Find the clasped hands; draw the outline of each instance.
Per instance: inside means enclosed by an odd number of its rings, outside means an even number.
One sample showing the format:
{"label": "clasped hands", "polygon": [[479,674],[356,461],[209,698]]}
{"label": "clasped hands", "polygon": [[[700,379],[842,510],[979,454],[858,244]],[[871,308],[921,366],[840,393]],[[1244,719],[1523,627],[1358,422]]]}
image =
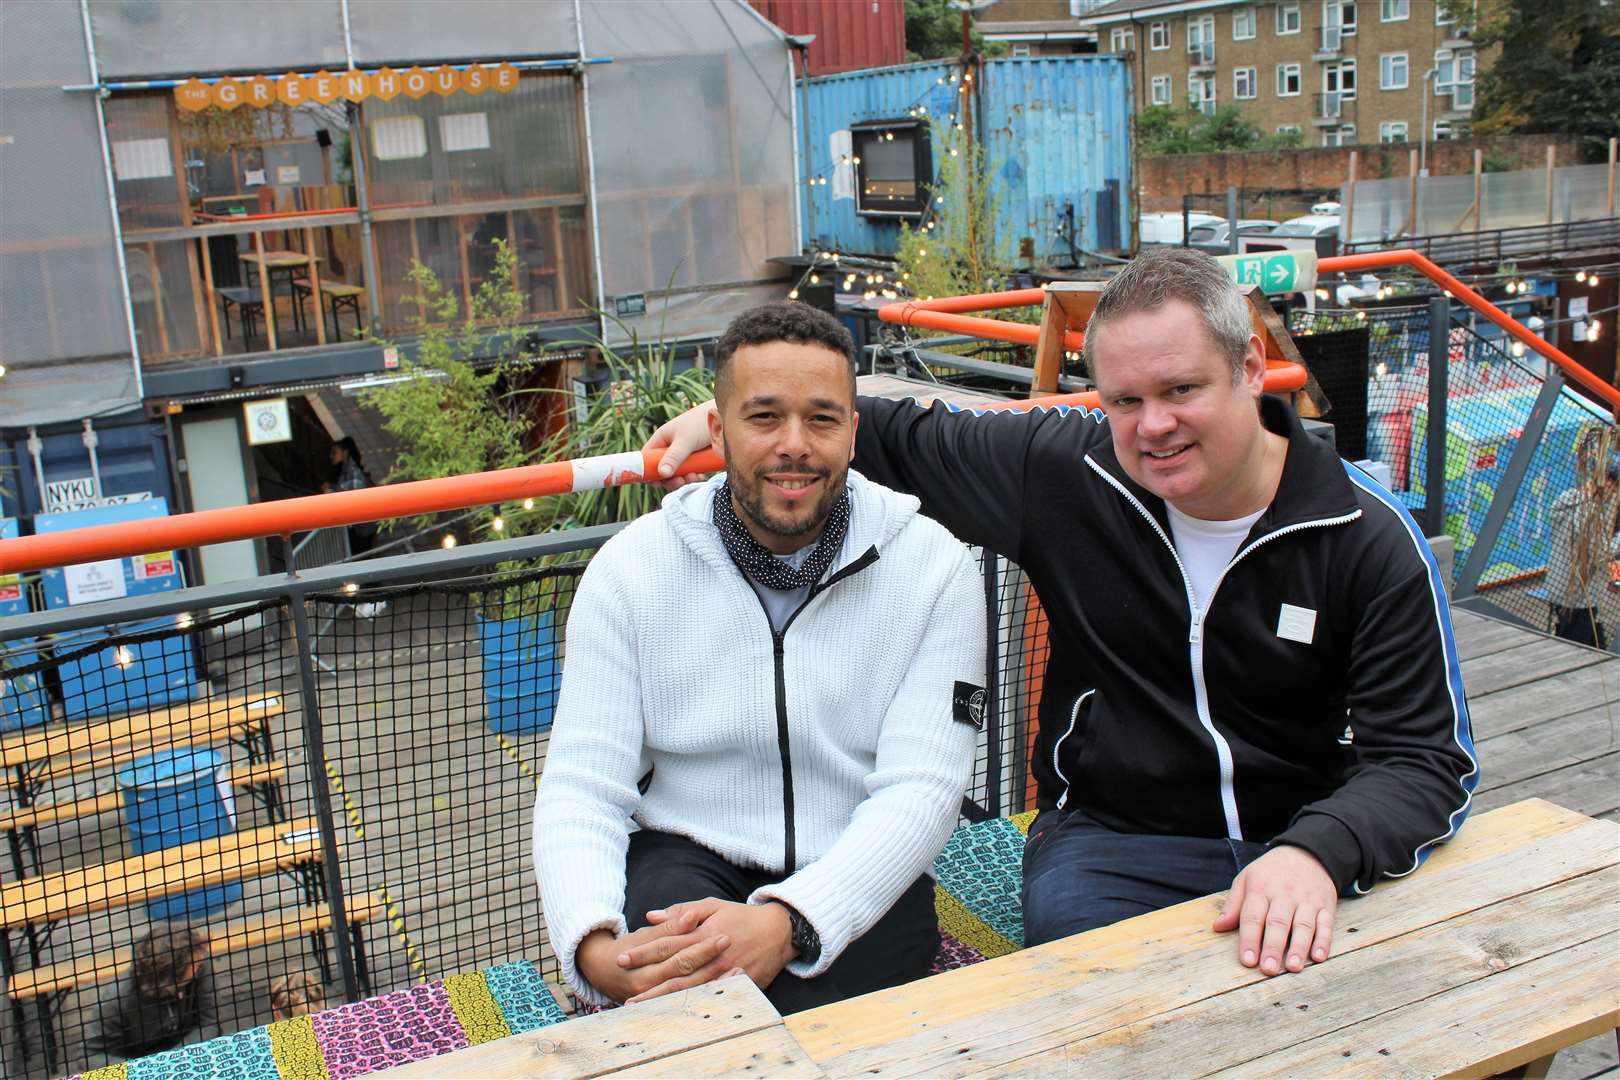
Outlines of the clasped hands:
{"label": "clasped hands", "polygon": [[574,956],[577,969],[597,990],[616,1001],[631,1004],[733,975],[746,974],[761,988],[767,987],[795,955],[791,942],[791,924],[785,908],[775,902],[753,905],[710,898],[673,905],[646,913],[650,926],[618,936],[602,928],[583,938]]}

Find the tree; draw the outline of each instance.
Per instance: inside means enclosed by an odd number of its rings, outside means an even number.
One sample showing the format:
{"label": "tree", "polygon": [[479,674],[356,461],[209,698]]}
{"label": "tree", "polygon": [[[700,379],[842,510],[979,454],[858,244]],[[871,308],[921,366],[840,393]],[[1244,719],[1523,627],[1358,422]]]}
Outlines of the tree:
{"label": "tree", "polygon": [[1229,151],[1293,149],[1300,145],[1300,135],[1290,132],[1267,136],[1246,118],[1239,106],[1230,103],[1219,106],[1213,114],[1205,114],[1189,104],[1180,108],[1161,105],[1142,109],[1136,119],[1138,144],[1143,154],[1207,153]]}
{"label": "tree", "polygon": [[[962,56],[961,11],[948,5],[947,0],[904,0],[905,39],[908,62],[935,59],[953,59]],[[970,37],[974,53],[996,55],[1006,47],[1000,43],[987,43],[975,28]]]}
{"label": "tree", "polygon": [[1473,129],[1476,134],[1563,133],[1580,136],[1586,160],[1604,160],[1610,137],[1620,136],[1620,4],[1581,0],[1478,0],[1476,13],[1474,0],[1442,0],[1460,22],[1475,21],[1472,38],[1480,52],[1500,46],[1496,59],[1476,75],[1477,99]]}

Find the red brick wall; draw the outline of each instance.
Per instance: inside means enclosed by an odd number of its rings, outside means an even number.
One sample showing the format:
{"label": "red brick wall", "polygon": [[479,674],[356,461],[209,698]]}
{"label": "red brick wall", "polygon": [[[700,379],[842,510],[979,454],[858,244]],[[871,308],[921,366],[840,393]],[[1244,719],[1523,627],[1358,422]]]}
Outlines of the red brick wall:
{"label": "red brick wall", "polygon": [[[1223,195],[1229,186],[1249,189],[1338,188],[1348,176],[1350,151],[1358,152],[1357,179],[1376,179],[1408,175],[1409,155],[1415,143],[1277,151],[1143,156],[1138,159],[1140,212],[1179,211],[1183,194]],[[1475,147],[1483,151],[1487,162],[1505,162],[1517,170],[1544,167],[1546,145],[1555,145],[1555,163],[1560,166],[1581,164],[1578,141],[1572,137],[1532,135],[1428,143],[1426,164],[1431,176],[1471,174]]]}

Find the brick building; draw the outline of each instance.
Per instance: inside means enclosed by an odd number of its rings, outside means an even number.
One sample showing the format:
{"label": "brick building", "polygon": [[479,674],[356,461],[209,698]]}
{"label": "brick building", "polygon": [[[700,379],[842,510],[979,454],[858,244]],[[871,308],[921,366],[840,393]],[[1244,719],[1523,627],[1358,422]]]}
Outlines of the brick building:
{"label": "brick building", "polygon": [[1090,12],[1087,21],[1097,30],[1100,53],[1132,53],[1137,108],[1190,101],[1205,112],[1232,101],[1264,132],[1299,131],[1306,147],[1419,141],[1427,120],[1429,140],[1444,140],[1467,135],[1473,106],[1476,65],[1489,59],[1477,56],[1468,25],[1448,18],[1444,7],[1431,0],[1118,0]]}
{"label": "brick building", "polygon": [[973,15],[975,29],[989,42],[1005,43],[1012,57],[1063,55],[1097,52],[1097,34],[1083,18],[1091,12],[1108,4],[1111,0],[999,0],[991,6],[979,9]]}

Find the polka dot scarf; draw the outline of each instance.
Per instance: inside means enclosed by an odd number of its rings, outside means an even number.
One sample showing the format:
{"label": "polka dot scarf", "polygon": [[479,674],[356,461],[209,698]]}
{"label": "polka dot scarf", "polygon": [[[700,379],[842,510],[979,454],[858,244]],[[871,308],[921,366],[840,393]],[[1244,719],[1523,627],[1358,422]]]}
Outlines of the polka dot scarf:
{"label": "polka dot scarf", "polygon": [[755,539],[734,510],[729,482],[721,484],[714,497],[713,517],[727,552],[743,572],[760,585],[777,590],[799,589],[815,584],[826,571],[842,547],[850,518],[850,503],[847,487],[829,511],[819,543],[801,565],[795,568],[777,557]]}

